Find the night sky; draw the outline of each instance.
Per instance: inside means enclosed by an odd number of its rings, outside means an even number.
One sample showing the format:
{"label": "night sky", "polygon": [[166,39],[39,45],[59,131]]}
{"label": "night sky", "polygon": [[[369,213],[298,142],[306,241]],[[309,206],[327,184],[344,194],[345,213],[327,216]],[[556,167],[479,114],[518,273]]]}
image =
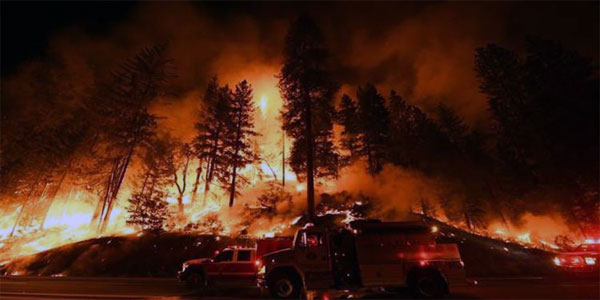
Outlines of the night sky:
{"label": "night sky", "polygon": [[599,62],[598,2],[584,2],[424,3],[390,2],[366,3],[308,3],[286,2],[234,3],[212,2],[207,3],[123,2],[4,2],[2,6],[2,80],[18,74],[18,70],[29,63],[50,63],[58,59],[77,67],[78,77],[85,78],[107,75],[122,61],[146,46],[169,41],[170,56],[174,58],[178,75],[174,93],[181,95],[189,94],[204,85],[211,76],[217,74],[231,83],[245,78],[254,79],[258,73],[268,77],[274,76],[280,67],[284,35],[289,23],[302,12],[307,12],[315,18],[321,27],[334,58],[333,71],[343,93],[354,94],[354,87],[369,82],[374,84],[385,94],[394,89],[411,102],[430,112],[442,100],[461,114],[471,126],[486,128],[490,125],[485,97],[479,91],[474,69],[474,49],[493,43],[524,53],[526,37],[533,36],[561,42],[566,48]]}
{"label": "night sky", "polygon": [[[498,7],[504,11],[502,18],[505,23],[507,34],[516,38],[526,34],[544,35],[565,41],[590,57],[598,53],[598,3],[593,1],[572,3],[549,2],[505,3],[458,3],[444,4],[428,3],[418,4],[402,2],[398,3],[389,2],[372,4],[358,3],[276,3],[272,2],[262,3],[194,3],[196,9],[208,12],[216,18],[236,14],[246,14],[257,20],[268,18],[291,18],[297,11],[308,11],[322,18],[327,18],[330,22],[351,23],[349,27],[366,28],[376,34],[383,34],[386,30],[385,26],[396,23],[429,7],[444,5],[451,9],[462,6]],[[51,36],[68,28],[79,28],[91,35],[101,36],[108,34],[114,25],[125,21],[142,4],[137,2],[45,2],[2,1],[2,75],[11,74],[24,61],[42,56]],[[340,26],[338,30],[343,31],[346,26]]]}

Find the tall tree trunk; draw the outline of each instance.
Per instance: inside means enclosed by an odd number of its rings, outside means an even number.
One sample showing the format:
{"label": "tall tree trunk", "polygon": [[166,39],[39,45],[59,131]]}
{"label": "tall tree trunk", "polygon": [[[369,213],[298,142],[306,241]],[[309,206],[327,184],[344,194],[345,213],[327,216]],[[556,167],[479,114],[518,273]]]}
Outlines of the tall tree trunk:
{"label": "tall tree trunk", "polygon": [[[44,182],[44,184],[43,188],[36,201],[35,202],[35,203],[38,207],[42,204],[40,203],[44,198],[44,196],[46,193],[48,185],[49,185],[48,182]],[[32,225],[33,221],[36,218],[30,218],[29,224],[28,227]],[[39,211],[35,214],[41,218],[42,217],[40,212]],[[42,221],[41,219],[40,221]]]}
{"label": "tall tree trunk", "polygon": [[118,161],[114,161],[109,177],[105,184],[105,189],[102,197],[98,200],[96,208],[92,217],[91,224],[97,227],[97,231],[99,231],[101,223],[101,216],[105,209],[108,198],[111,193],[112,182],[118,167]]}
{"label": "tall tree trunk", "polygon": [[307,203],[308,217],[311,222],[315,223],[314,202],[314,143],[312,129],[312,121],[310,99],[307,98],[307,105],[305,113],[306,123],[307,149],[307,171]]}
{"label": "tall tree trunk", "polygon": [[110,216],[119,191],[125,175],[127,171],[135,146],[137,143],[137,134],[136,137],[131,145],[127,155],[125,159],[124,163],[122,163],[119,169],[119,176],[115,186],[113,187],[106,211],[102,220],[100,229],[99,233],[103,233],[105,230],[110,219]]}
{"label": "tall tree trunk", "polygon": [[183,216],[184,212],[183,200],[183,196],[186,190],[187,184],[187,172],[190,160],[189,156],[186,156],[186,157],[183,170],[182,178],[182,182],[181,186],[178,184],[177,179],[176,170],[175,173],[175,180],[176,186],[178,190],[178,212],[180,216]]}
{"label": "tall tree trunk", "polygon": [[282,130],[282,186],[285,187],[285,131]]}
{"label": "tall tree trunk", "polygon": [[213,145],[210,156],[208,161],[206,179],[205,183],[204,198],[204,202],[206,201],[206,197],[208,192],[210,188],[210,183],[212,182],[215,160],[218,153],[218,146],[222,128],[222,124],[219,124],[216,131],[214,140],[213,141]]}
{"label": "tall tree trunk", "polygon": [[[149,168],[146,173],[142,187],[140,194],[143,198],[144,192],[145,192],[148,181],[149,178],[151,174],[151,170]],[[138,201],[136,204],[135,209],[136,213],[138,211],[140,206],[140,202]]]}
{"label": "tall tree trunk", "polygon": [[465,221],[467,226],[469,230],[472,230],[473,228],[472,222],[470,217],[468,213],[466,212],[462,213],[464,214]]}
{"label": "tall tree trunk", "polygon": [[191,203],[195,203],[199,182],[200,177],[202,168],[201,167],[201,163],[199,160],[198,166],[196,169],[196,175],[194,185],[192,192],[192,194]]}
{"label": "tall tree trunk", "polygon": [[[237,169],[239,150],[240,129],[241,129],[239,122],[236,130],[235,147],[233,165],[233,172],[231,186],[230,196],[229,207],[232,207],[234,202],[236,185],[236,181]],[[238,113],[238,119],[240,118]],[[240,120],[237,121],[241,122]]]}
{"label": "tall tree trunk", "polygon": [[44,212],[42,216],[42,220],[40,224],[40,230],[44,230],[44,224],[47,218],[47,216],[52,206],[55,201],[57,195],[65,179],[70,171],[73,160],[73,156],[69,162],[54,190],[53,190],[48,198],[49,198],[49,202],[46,206],[45,212]]}
{"label": "tall tree trunk", "polygon": [[373,160],[371,150],[370,143],[368,142],[366,142],[366,148],[368,163],[368,169],[370,174],[374,174]]}
{"label": "tall tree trunk", "polygon": [[34,181],[24,201],[20,211],[16,219],[10,234],[9,237],[12,237],[17,227],[20,222],[29,200],[29,199],[37,187],[41,174],[41,170],[44,168],[40,168],[37,173]]}
{"label": "tall tree trunk", "polygon": [[[143,112],[141,107],[139,107],[137,113],[135,120],[136,124],[136,130],[135,128],[133,139],[130,144],[127,152],[125,157],[119,161],[117,172],[116,182],[112,185],[111,192],[109,195],[108,202],[106,206],[106,210],[103,210],[104,216],[101,215],[99,230],[99,233],[103,233],[106,228],[119,191],[120,191],[120,187],[123,181],[129,165],[136,146],[139,141],[143,125]],[[148,87],[142,95],[146,95],[149,88]]]}
{"label": "tall tree trunk", "polygon": [[20,208],[19,214],[18,214],[14,224],[13,226],[10,234],[9,237],[11,237],[13,236],[16,229],[22,217],[23,213],[25,209],[26,203],[23,203]]}

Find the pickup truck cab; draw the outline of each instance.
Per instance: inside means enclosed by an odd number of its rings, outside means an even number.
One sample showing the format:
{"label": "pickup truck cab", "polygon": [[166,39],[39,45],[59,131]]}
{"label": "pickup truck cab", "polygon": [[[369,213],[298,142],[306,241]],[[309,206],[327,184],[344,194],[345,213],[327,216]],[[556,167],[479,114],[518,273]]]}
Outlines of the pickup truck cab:
{"label": "pickup truck cab", "polygon": [[464,266],[456,244],[435,244],[435,229],[422,222],[353,222],[350,229],[339,228],[333,229],[309,226],[297,231],[292,248],[277,251],[260,257],[258,280],[259,286],[267,289],[273,298],[298,298],[308,291],[337,291],[382,288],[394,289],[403,286],[408,286],[415,296],[426,298],[439,298],[449,293],[450,287],[453,283],[465,282]]}
{"label": "pickup truck cab", "polygon": [[182,269],[178,275],[179,280],[184,282],[191,287],[205,287],[214,285],[255,286],[257,269],[256,258],[256,248],[234,247],[228,247],[216,253],[214,257],[189,260],[183,263]]}

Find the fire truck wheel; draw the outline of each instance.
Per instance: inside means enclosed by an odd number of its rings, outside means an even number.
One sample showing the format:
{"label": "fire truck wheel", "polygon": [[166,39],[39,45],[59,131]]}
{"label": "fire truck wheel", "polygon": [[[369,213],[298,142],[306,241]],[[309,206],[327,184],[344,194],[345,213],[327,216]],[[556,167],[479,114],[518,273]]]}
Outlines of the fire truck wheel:
{"label": "fire truck wheel", "polygon": [[447,294],[447,287],[446,282],[442,275],[438,271],[432,270],[423,270],[415,273],[413,278],[410,280],[409,287],[414,296],[419,298],[430,299],[436,299],[441,298]]}
{"label": "fire truck wheel", "polygon": [[273,274],[269,280],[269,289],[270,293],[273,298],[282,299],[298,299],[301,294],[301,284],[300,280],[296,274],[288,272],[278,272],[275,274]]}

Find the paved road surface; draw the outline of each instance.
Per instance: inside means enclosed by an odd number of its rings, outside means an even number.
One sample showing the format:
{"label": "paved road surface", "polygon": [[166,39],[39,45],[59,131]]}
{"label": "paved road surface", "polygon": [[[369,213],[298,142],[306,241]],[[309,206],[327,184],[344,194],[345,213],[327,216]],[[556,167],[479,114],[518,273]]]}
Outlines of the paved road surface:
{"label": "paved road surface", "polygon": [[[256,289],[248,288],[224,288],[211,290],[206,293],[200,293],[186,288],[174,280],[170,279],[124,278],[71,278],[25,277],[0,277],[0,299],[123,299],[146,299],[150,298],[163,299],[222,299],[261,298],[260,294]],[[454,288],[450,299],[600,299],[600,286],[598,280],[551,280],[539,278],[524,278],[522,279],[480,279],[477,286],[465,286]],[[395,299],[411,299],[403,292],[399,294],[374,293],[361,296],[364,298]]]}

